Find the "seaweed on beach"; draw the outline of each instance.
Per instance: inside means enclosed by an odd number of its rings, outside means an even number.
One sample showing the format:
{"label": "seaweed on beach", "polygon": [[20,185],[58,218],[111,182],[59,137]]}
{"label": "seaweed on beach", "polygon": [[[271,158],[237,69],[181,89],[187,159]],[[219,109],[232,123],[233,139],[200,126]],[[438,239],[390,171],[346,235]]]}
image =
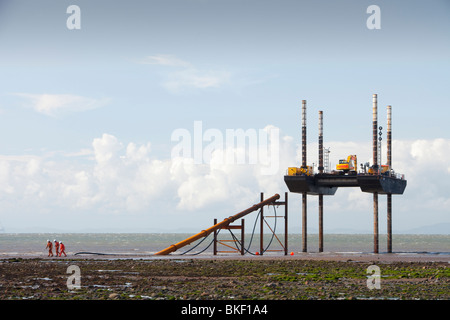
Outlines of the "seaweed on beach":
{"label": "seaweed on beach", "polygon": [[[104,300],[108,299],[127,300],[147,299],[154,300],[293,300],[373,299],[402,300],[418,299],[423,300],[450,299],[450,272],[448,262],[400,262],[378,263],[381,272],[379,289],[370,289],[367,284],[370,275],[366,270],[373,262],[308,260],[300,259],[265,259],[261,260],[243,259],[175,259],[147,260],[125,259],[106,260],[102,259],[7,259],[0,262],[0,299],[5,300],[35,299],[40,300],[61,299]],[[71,264],[79,267],[81,277],[79,288],[69,289],[68,280],[71,274],[66,271]]]}

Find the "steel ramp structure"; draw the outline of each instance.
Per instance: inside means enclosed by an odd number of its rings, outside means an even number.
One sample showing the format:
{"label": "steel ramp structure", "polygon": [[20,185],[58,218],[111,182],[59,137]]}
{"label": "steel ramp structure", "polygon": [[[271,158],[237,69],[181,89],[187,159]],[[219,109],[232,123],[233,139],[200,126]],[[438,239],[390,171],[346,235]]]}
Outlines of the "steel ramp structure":
{"label": "steel ramp structure", "polygon": [[207,236],[211,233],[219,229],[225,228],[229,226],[229,224],[242,217],[263,207],[264,206],[272,204],[281,197],[279,194],[275,194],[275,195],[265,200],[258,203],[247,209],[227,218],[220,222],[207,229],[200,232],[184,240],[170,246],[154,254],[157,255],[167,255],[195,241]]}

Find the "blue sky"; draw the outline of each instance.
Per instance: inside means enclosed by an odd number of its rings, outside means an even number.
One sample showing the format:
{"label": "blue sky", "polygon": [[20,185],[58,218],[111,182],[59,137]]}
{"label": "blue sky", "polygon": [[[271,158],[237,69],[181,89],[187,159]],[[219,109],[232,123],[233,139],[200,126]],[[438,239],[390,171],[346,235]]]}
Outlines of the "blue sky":
{"label": "blue sky", "polygon": [[[365,161],[370,158],[372,93],[378,93],[380,121],[385,122],[385,105],[393,105],[393,137],[399,144],[393,155],[399,170],[407,175],[409,188],[403,197],[395,197],[394,230],[416,228],[430,224],[450,223],[448,194],[441,192],[449,183],[432,177],[449,176],[450,139],[448,97],[450,81],[450,4],[446,1],[213,1],[0,1],[0,152],[1,158],[0,223],[8,230],[46,230],[48,220],[55,230],[79,231],[88,229],[128,231],[150,229],[202,228],[215,218],[219,219],[253,204],[261,192],[285,192],[282,176],[285,168],[269,180],[234,167],[213,172],[210,166],[191,167],[182,163],[183,173],[176,177],[170,155],[174,144],[170,135],[178,128],[193,130],[194,121],[202,121],[204,127],[222,130],[238,128],[260,130],[269,125],[279,128],[287,149],[294,157],[282,165],[295,165],[295,152],[300,142],[300,106],[303,99],[308,100],[308,137],[311,162],[316,161],[317,111],[323,109],[325,146],[330,146],[333,163],[350,153],[357,153]],[[372,229],[370,196],[345,189],[341,196],[328,200],[334,216],[325,217],[325,230],[349,228],[361,232]],[[74,3],[81,8],[81,30],[68,30],[66,8]],[[367,29],[367,7],[375,4],[381,8],[381,30]],[[188,188],[208,185],[202,193],[202,201],[182,207],[181,203],[193,202],[197,193]],[[423,209],[417,205],[424,182],[431,193]],[[299,225],[300,212],[295,200],[290,211],[299,213],[290,225]],[[312,197],[311,224],[314,229],[316,199]],[[356,200],[369,203],[367,208],[353,207]],[[217,184],[207,185],[211,175]],[[426,220],[422,213],[426,208],[429,212]],[[356,221],[347,226],[343,221]]]}

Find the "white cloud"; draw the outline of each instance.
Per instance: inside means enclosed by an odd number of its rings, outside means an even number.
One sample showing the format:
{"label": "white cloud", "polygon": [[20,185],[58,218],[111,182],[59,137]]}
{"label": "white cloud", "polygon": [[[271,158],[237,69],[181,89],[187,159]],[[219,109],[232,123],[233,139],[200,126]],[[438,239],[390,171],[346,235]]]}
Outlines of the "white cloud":
{"label": "white cloud", "polygon": [[166,66],[179,67],[191,67],[192,65],[188,62],[182,60],[173,55],[162,54],[158,54],[158,55],[149,56],[140,61],[140,63],[147,64]]}
{"label": "white cloud", "polygon": [[[136,213],[155,215],[155,221],[168,221],[164,216],[191,216],[194,221],[197,212],[207,210],[215,213],[214,217],[220,218],[224,214],[232,214],[248,207],[259,197],[259,192],[264,192],[267,197],[287,190],[282,179],[287,167],[298,165],[299,161],[296,155],[297,148],[292,137],[280,136],[280,158],[278,171],[272,175],[261,175],[261,164],[244,164],[224,163],[222,157],[213,154],[208,164],[195,164],[192,158],[156,159],[151,153],[151,143],[138,144],[133,142],[124,143],[109,133],[93,140],[90,152],[84,150],[78,155],[94,154],[89,160],[77,161],[76,153],[64,158],[51,155],[37,156],[0,156],[0,207],[5,208],[23,209],[32,212],[43,212],[54,209],[58,212],[86,211],[107,214],[127,214]],[[449,205],[450,173],[447,160],[450,156],[450,140],[444,139],[405,141],[394,140],[393,151],[394,170],[406,174],[408,185],[404,195],[394,197],[395,229],[412,227],[449,221],[448,212]],[[357,227],[361,220],[371,224],[371,196],[354,189],[338,190],[334,197],[327,197],[325,202],[326,222],[334,228]],[[346,156],[351,150],[365,159],[370,159],[371,147],[361,143],[345,143],[329,142],[336,159]],[[308,144],[309,163],[316,162],[317,144]],[[294,200],[296,195],[290,195],[291,210],[299,210],[299,204]],[[311,211],[316,204],[315,197],[307,197],[312,200]],[[358,214],[356,219],[347,219],[352,214]],[[291,213],[292,220],[298,219],[298,215]]]}
{"label": "white cloud", "polygon": [[168,55],[158,54],[160,55],[149,56],[142,60],[141,63],[169,67],[176,67],[176,70],[171,69],[166,73],[165,78],[162,84],[170,93],[179,93],[187,90],[198,89],[218,88],[229,83],[231,75],[230,71],[207,68],[199,68],[188,62],[180,59],[173,55]]}
{"label": "white cloud", "polygon": [[115,159],[117,154],[123,147],[116,137],[108,134],[103,134],[101,138],[95,138],[92,144],[96,161],[100,164],[107,163]]}
{"label": "white cloud", "polygon": [[217,88],[229,82],[230,76],[229,72],[213,70],[200,71],[196,69],[191,68],[183,70],[177,72],[173,72],[169,74],[167,79],[163,85],[168,91],[175,93],[180,92],[183,90],[193,88],[202,89],[213,88]]}
{"label": "white cloud", "polygon": [[16,96],[22,97],[27,100],[26,105],[32,108],[36,111],[45,115],[54,117],[67,114],[67,113],[78,112],[94,109],[105,106],[111,100],[106,98],[96,99],[76,95],[66,94],[39,94],[17,93]]}
{"label": "white cloud", "polygon": [[410,151],[396,155],[400,164],[401,164],[408,180],[409,188],[408,193],[415,197],[416,209],[420,208],[427,214],[431,211],[447,211],[450,204],[450,195],[448,191],[450,188],[450,173],[449,168],[450,144],[450,140],[446,139],[436,139],[432,140],[422,140],[397,142],[397,146]]}
{"label": "white cloud", "polygon": [[[80,152],[71,153],[61,160],[60,153],[56,160],[52,155],[42,156],[0,157],[0,182],[2,186],[0,193],[4,201],[20,198],[22,204],[42,201],[41,206],[51,205],[86,210],[97,210],[115,212],[127,212],[147,210],[160,197],[164,195],[174,200],[173,210],[191,211],[221,204],[234,210],[240,208],[229,203],[230,198],[238,199],[239,204],[248,203],[248,197],[255,194],[255,190],[262,188],[274,189],[280,183],[278,174],[267,176],[260,176],[262,165],[228,164],[223,162],[223,158],[213,156],[210,163],[196,165],[191,158],[157,159],[151,156],[151,143],[139,144],[132,142],[125,145],[114,136],[104,133],[101,137],[93,139],[91,151],[84,149]],[[82,157],[86,155],[94,155],[86,160],[77,163],[77,156]],[[284,172],[285,168],[279,168],[279,173]],[[21,192],[28,188],[30,193]],[[8,199],[7,195],[15,195]]]}

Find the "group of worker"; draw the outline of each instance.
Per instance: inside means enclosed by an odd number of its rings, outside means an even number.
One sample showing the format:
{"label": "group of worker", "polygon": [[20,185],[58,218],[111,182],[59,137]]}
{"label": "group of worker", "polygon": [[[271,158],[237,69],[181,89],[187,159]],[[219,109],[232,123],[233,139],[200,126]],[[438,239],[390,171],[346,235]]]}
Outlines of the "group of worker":
{"label": "group of worker", "polygon": [[[63,253],[65,257],[67,256],[65,252],[65,247],[61,240],[58,242],[55,238],[54,242],[55,244],[55,248],[56,256],[57,256],[61,257]],[[53,257],[53,245],[51,241],[49,240],[47,240],[47,244],[46,249],[50,250],[49,251],[48,255],[49,257]]]}

